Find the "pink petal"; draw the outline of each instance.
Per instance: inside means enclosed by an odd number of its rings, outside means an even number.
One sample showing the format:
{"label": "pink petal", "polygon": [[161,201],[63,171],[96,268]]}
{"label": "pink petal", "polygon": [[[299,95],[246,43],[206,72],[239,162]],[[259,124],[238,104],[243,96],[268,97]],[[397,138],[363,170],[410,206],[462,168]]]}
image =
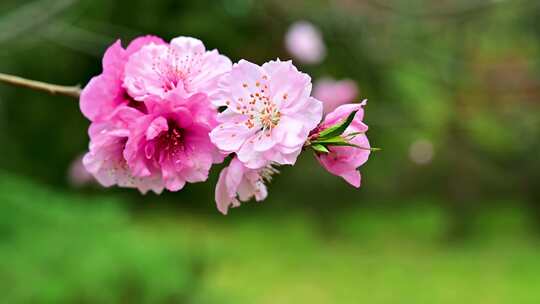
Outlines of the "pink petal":
{"label": "pink petal", "polygon": [[261,83],[265,74],[264,70],[257,65],[245,60],[240,60],[237,64],[233,65],[233,69],[220,80],[226,84],[221,84],[227,86],[227,94],[222,96],[228,99],[224,101],[230,103],[229,109],[237,113],[241,113],[242,107],[253,98],[249,95],[258,93],[260,87],[257,87],[257,83]]}
{"label": "pink petal", "polygon": [[258,181],[257,184],[255,194],[255,200],[259,202],[266,199],[268,194],[266,186],[260,181]]}
{"label": "pink petal", "polygon": [[286,115],[291,116],[298,120],[302,122],[304,126],[306,131],[310,131],[318,125],[322,118],[322,103],[319,101],[311,97],[309,97],[298,101],[293,107],[286,109],[282,110],[282,113]]}
{"label": "pink petal", "polygon": [[125,63],[126,51],[122,47],[120,40],[118,40],[107,49],[105,53],[102,61],[103,71],[107,71],[119,75],[123,72],[123,67]]}
{"label": "pink petal", "polygon": [[364,112],[363,108],[367,103],[366,99],[363,102],[359,103],[346,104],[340,106],[330,113],[326,115],[324,123],[325,125],[329,125],[334,124],[344,119],[351,113],[354,111],[358,111],[355,117],[354,121],[362,121],[364,116]]}
{"label": "pink petal", "polygon": [[306,140],[306,133],[304,130],[304,126],[301,121],[292,118],[287,116],[283,116],[275,130],[273,130],[273,134],[274,140],[280,143],[280,145],[291,147],[295,147],[302,146]]}
{"label": "pink petal", "polygon": [[155,138],[160,134],[163,132],[168,130],[168,125],[167,120],[163,117],[159,117],[153,120],[146,131],[146,135],[145,135],[147,140],[151,140]]}
{"label": "pink petal", "polygon": [[205,92],[209,97],[218,93],[218,82],[223,74],[230,71],[232,67],[232,63],[228,57],[219,54],[217,50],[212,50],[204,54],[201,59],[202,62],[200,68],[200,72],[195,75],[190,83],[200,91]]}
{"label": "pink petal", "polygon": [[243,124],[229,123],[225,123],[213,129],[210,134],[210,138],[213,143],[221,150],[226,151],[234,151],[238,150],[247,139],[253,132],[253,131]]}
{"label": "pink petal", "polygon": [[300,99],[304,99],[309,97],[311,90],[311,78],[306,74],[298,71],[291,61],[282,62],[278,60],[276,61],[272,61],[265,63],[262,67],[268,74],[270,78],[270,94],[274,97],[274,101],[282,103],[281,108],[284,110],[293,106],[296,101]]}
{"label": "pink petal", "polygon": [[222,214],[227,215],[228,209],[231,204],[232,199],[228,192],[226,185],[226,179],[228,168],[224,168],[220,173],[215,192],[215,199],[217,208]]}
{"label": "pink petal", "polygon": [[255,186],[247,180],[248,179],[243,178],[237,189],[238,196],[240,200],[244,202],[250,200],[251,198],[254,194],[256,190]]}
{"label": "pink petal", "polygon": [[148,35],[144,36],[138,37],[131,41],[126,50],[126,55],[129,56],[138,51],[143,47],[146,45],[153,44],[157,45],[166,44],[162,39],[156,36]]}
{"label": "pink petal", "polygon": [[198,39],[190,37],[181,36],[175,38],[171,40],[171,46],[180,54],[194,54],[198,53],[202,55],[206,50],[204,45],[202,41]]}
{"label": "pink petal", "polygon": [[88,118],[91,121],[99,119],[102,114],[109,112],[117,105],[114,101],[116,97],[118,89],[115,87],[114,82],[110,81],[109,77],[102,74],[91,79],[90,81],[81,92],[80,101],[80,109],[84,116]]}
{"label": "pink petal", "polygon": [[361,184],[361,177],[360,173],[356,170],[352,170],[346,172],[341,175],[348,183],[357,188],[359,188]]}
{"label": "pink petal", "polygon": [[[272,162],[277,163],[283,165],[294,165],[296,162],[297,158],[301,152],[302,151],[301,147],[298,147],[291,152],[287,153],[284,151],[273,151],[271,150],[264,153],[264,158],[262,159],[272,160]],[[283,150],[282,148],[279,150]]]}
{"label": "pink petal", "polygon": [[252,137],[246,140],[237,153],[237,157],[247,168],[254,169],[258,169],[263,167],[269,164],[269,160],[261,156],[264,155],[260,152],[257,152],[254,147],[256,139]]}
{"label": "pink petal", "polygon": [[259,152],[263,152],[268,150],[274,147],[277,143],[272,135],[273,131],[268,131],[262,132],[263,131],[259,132],[255,140],[254,147],[255,151]]}
{"label": "pink petal", "polygon": [[126,64],[125,71],[124,86],[135,100],[143,101],[151,95],[160,97],[161,98],[165,97],[167,90],[164,89],[164,77],[159,70],[159,65],[165,65],[163,61],[167,59],[168,46],[164,45],[157,45],[152,43],[143,47],[142,49],[132,55],[131,56]]}

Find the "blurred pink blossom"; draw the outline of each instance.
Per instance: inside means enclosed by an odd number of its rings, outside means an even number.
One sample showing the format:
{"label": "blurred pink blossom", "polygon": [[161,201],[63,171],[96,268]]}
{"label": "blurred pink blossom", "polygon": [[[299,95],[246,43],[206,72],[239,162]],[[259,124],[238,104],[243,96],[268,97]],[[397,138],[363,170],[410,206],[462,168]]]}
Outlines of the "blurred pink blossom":
{"label": "blurred pink blossom", "polygon": [[228,167],[224,168],[220,173],[218,182],[216,187],[215,198],[218,210],[226,215],[229,207],[236,207],[240,206],[240,202],[245,202],[255,197],[256,201],[263,201],[267,196],[267,189],[264,182],[265,179],[270,179],[272,174],[277,171],[271,167],[265,167],[261,169],[250,169],[245,167],[235,156],[231,161]]}
{"label": "blurred pink blossom", "polygon": [[322,166],[329,172],[333,174],[341,177],[354,187],[360,187],[361,183],[361,177],[360,173],[357,169],[367,161],[370,154],[370,145],[367,137],[365,133],[368,129],[367,125],[363,123],[365,101],[359,104],[347,104],[340,106],[326,116],[324,121],[318,129],[319,132],[345,119],[354,111],[358,111],[355,116],[352,122],[345,131],[342,136],[346,136],[354,133],[361,132],[353,137],[349,142],[359,147],[343,146],[331,146],[328,154],[317,154],[317,158]]}
{"label": "blurred pink blossom", "polygon": [[329,113],[342,104],[352,103],[358,94],[358,88],[356,83],[352,80],[347,79],[343,80],[336,80],[329,78],[322,78],[315,83],[314,88],[313,96],[317,99],[323,102],[323,107],[324,113]]}
{"label": "blurred pink blossom", "polygon": [[285,44],[286,48],[291,55],[303,63],[310,64],[316,64],[321,62],[324,58],[326,54],[326,47],[323,40],[321,32],[311,23],[306,21],[299,21],[292,24],[287,31],[285,38]]}
{"label": "blurred pink blossom", "polygon": [[68,171],[68,181],[71,186],[76,187],[81,187],[85,185],[89,184],[95,181],[94,177],[86,169],[83,164],[83,154],[74,159],[71,164]]}
{"label": "blurred pink blossom", "polygon": [[311,85],[311,80],[309,76],[298,71],[291,62],[271,61],[261,66],[242,60],[234,65],[230,73],[224,76],[220,83],[222,91],[218,98],[214,101],[215,105],[228,107],[217,116],[221,124],[213,130],[210,135],[212,142],[221,150],[227,153],[236,153],[239,160],[247,167],[253,169],[261,168],[271,163],[282,164],[294,164],[311,130],[315,128],[322,118],[322,102],[310,97]]}

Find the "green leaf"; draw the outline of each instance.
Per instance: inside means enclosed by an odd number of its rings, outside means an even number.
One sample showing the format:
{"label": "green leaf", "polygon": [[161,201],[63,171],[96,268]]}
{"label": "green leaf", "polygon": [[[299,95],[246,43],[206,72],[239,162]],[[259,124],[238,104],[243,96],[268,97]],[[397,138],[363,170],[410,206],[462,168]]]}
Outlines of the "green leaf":
{"label": "green leaf", "polygon": [[365,149],[355,144],[350,143],[346,142],[336,142],[334,143],[328,143],[327,146],[346,146],[358,148],[363,149]]}
{"label": "green leaf", "polygon": [[334,136],[336,137],[326,138],[319,138],[313,141],[312,140],[312,144],[320,144],[327,145],[325,144],[343,143],[347,143],[347,142],[343,137],[339,136]]}
{"label": "green leaf", "polygon": [[364,147],[354,144],[347,142],[336,142],[334,143],[327,143],[326,146],[347,146],[354,147],[360,149],[369,151],[373,152],[377,152],[383,150],[380,148],[368,148]]}
{"label": "green leaf", "polygon": [[347,128],[352,122],[358,110],[351,112],[347,118],[340,122],[326,129],[319,133],[319,139],[323,139],[332,138],[341,135]]}
{"label": "green leaf", "polygon": [[316,152],[325,153],[329,153],[329,151],[324,145],[318,144],[313,144],[315,145],[311,145],[311,146]]}
{"label": "green leaf", "polygon": [[333,146],[347,146],[370,151],[375,152],[382,150],[383,149],[377,148],[370,148],[362,147],[358,145],[350,143],[349,141],[345,139],[340,136],[338,136],[331,138],[322,140],[318,140],[312,141],[311,145],[321,145],[325,147],[326,148]]}

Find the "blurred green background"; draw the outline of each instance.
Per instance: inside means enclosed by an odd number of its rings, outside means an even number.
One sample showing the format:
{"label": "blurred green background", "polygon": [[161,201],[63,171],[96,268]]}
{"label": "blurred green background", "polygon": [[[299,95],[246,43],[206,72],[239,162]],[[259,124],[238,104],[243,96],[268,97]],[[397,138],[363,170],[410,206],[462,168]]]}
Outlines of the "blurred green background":
{"label": "blurred green background", "polygon": [[108,45],[119,37],[126,43],[135,36],[150,33],[169,39],[181,35],[196,36],[236,61],[243,58],[260,64],[273,58],[290,59],[284,45],[285,32],[294,21],[308,20],[320,29],[328,52],[322,64],[297,66],[315,79],[322,77],[351,78],[358,83],[361,96],[369,99],[366,115],[371,145],[384,148],[362,167],[363,183],[359,191],[325,172],[307,152],[295,167],[284,167],[271,184],[269,198],[262,203],[250,202],[222,217],[215,208],[213,194],[219,168],[214,168],[208,183],[193,184],[178,192],[143,196],[133,189],[102,189],[98,185],[75,186],[69,180],[70,166],[88,146],[87,122],[72,99],[0,85],[0,303],[500,303],[540,303],[540,60],[540,2],[523,0],[310,0],[182,0],[145,1],[141,0],[1,0],[0,5],[0,71],[49,82],[82,85],[101,71],[100,57]]}

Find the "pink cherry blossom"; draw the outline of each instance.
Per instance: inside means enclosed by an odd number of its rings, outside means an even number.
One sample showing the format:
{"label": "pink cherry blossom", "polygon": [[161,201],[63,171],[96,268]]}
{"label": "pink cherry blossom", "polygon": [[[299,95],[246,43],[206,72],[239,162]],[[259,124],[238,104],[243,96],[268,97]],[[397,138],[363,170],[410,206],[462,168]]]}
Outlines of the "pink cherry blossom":
{"label": "pink cherry blossom", "polygon": [[359,104],[349,104],[343,105],[327,115],[324,121],[319,128],[317,132],[321,131],[341,121],[354,111],[358,111],[355,116],[353,121],[345,131],[342,136],[346,136],[353,133],[362,132],[349,141],[349,142],[359,147],[341,146],[330,146],[328,154],[318,154],[317,158],[322,166],[328,171],[333,174],[341,177],[356,188],[360,187],[361,181],[361,176],[357,169],[367,161],[370,154],[370,147],[368,139],[365,133],[368,129],[368,126],[362,122],[364,114],[363,107],[366,103],[366,101]]}
{"label": "pink cherry blossom", "polygon": [[146,105],[148,113],[142,114],[129,126],[130,132],[123,154],[132,175],[139,178],[150,178],[158,176],[167,190],[177,191],[183,188],[186,182],[194,183],[206,180],[212,163],[223,161],[223,157],[211,142],[208,135],[210,131],[216,124],[215,118],[217,113],[205,94],[196,94],[188,97],[176,94],[169,94],[166,100],[146,100]]}
{"label": "pink cherry blossom", "polygon": [[[146,36],[135,39],[125,50],[119,40],[109,47],[103,58],[103,72],[91,80],[81,93],[80,106],[82,113],[92,122],[88,131],[90,139],[89,150],[82,159],[83,167],[102,185],[136,188],[143,193],[150,191],[160,193],[165,189],[178,192],[185,184],[205,181],[213,164],[222,162],[227,153],[233,156],[229,166],[222,170],[216,188],[215,198],[219,211],[226,214],[229,208],[254,198],[259,202],[267,197],[266,181],[276,172],[273,165],[293,165],[309,139],[317,138],[317,134],[342,120],[354,111],[359,111],[342,136],[357,147],[330,146],[328,154],[317,154],[318,161],[331,173],[342,177],[354,186],[360,187],[360,174],[356,169],[368,160],[370,152],[369,143],[365,134],[368,128],[362,121],[364,103],[342,105],[327,115],[323,123],[319,125],[323,111],[323,103],[311,95],[311,77],[297,70],[291,61],[270,61],[261,66],[242,60],[234,65],[216,50],[208,51],[200,40],[187,37],[174,38],[169,44],[156,37]],[[310,23],[294,24],[286,40],[292,52],[306,62],[315,63],[324,58],[325,48],[320,34]],[[355,84],[350,81],[335,82],[324,80],[319,82],[315,95],[325,101],[325,110],[329,111],[341,103],[350,102],[358,92]],[[225,108],[218,114],[218,107]],[[322,146],[316,151],[325,151]]]}
{"label": "pink cherry blossom", "polygon": [[322,118],[322,102],[310,97],[311,87],[311,80],[309,76],[298,71],[291,62],[272,61],[259,66],[242,59],[238,64],[235,64],[230,72],[222,77],[219,85],[222,90],[217,98],[213,100],[215,105],[228,107],[217,116],[221,124],[213,130],[210,135],[212,142],[222,151],[228,153],[236,153],[240,161],[247,167],[253,169],[261,168],[271,163],[282,164],[294,164],[311,130],[315,128]]}
{"label": "pink cherry blossom", "polygon": [[355,82],[352,80],[347,79],[338,81],[330,78],[324,78],[317,81],[314,86],[313,95],[314,97],[323,102],[323,113],[329,113],[342,104],[351,103],[357,96],[358,92],[358,88]]}
{"label": "pink cherry blossom", "polygon": [[218,210],[222,213],[226,215],[229,207],[236,207],[240,206],[240,202],[246,202],[255,197],[256,201],[263,201],[267,196],[267,189],[264,182],[265,179],[269,179],[271,175],[277,171],[271,167],[267,167],[260,169],[250,169],[244,166],[242,162],[235,157],[228,166],[221,171],[218,182],[216,187],[215,198]]}
{"label": "pink cherry blossom", "polygon": [[102,61],[103,69],[102,74],[96,76],[90,80],[81,93],[80,102],[80,107],[81,111],[89,120],[94,121],[105,120],[118,106],[130,104],[136,106],[131,98],[123,87],[124,69],[128,58],[144,46],[149,44],[156,45],[165,44],[160,38],[152,36],[143,36],[132,41],[126,49],[122,48],[121,43],[119,40],[109,47],[105,53]]}
{"label": "pink cherry blossom", "polygon": [[83,158],[83,163],[87,171],[91,173],[102,186],[109,187],[115,185],[122,187],[137,188],[143,193],[151,190],[158,194],[162,192],[163,188],[160,176],[156,174],[143,177],[135,177],[131,172],[123,155],[127,140],[130,134],[129,125],[133,123],[144,114],[133,108],[125,106],[119,106],[110,116],[110,120],[92,123],[89,129],[90,142],[89,151]]}
{"label": "pink cherry blossom", "polygon": [[311,64],[320,63],[324,58],[326,54],[326,47],[324,43],[320,32],[312,23],[305,21],[299,21],[292,24],[288,30],[285,37],[285,45],[287,49],[295,58],[304,63]]}
{"label": "pink cherry blossom", "polygon": [[171,92],[190,94],[203,93],[210,95],[217,84],[217,77],[230,70],[232,63],[227,57],[219,54],[217,50],[206,51],[204,44],[198,39],[187,37],[177,37],[168,44],[150,44],[143,47],[129,58],[125,68],[125,74],[124,85],[135,100],[143,101],[150,97],[157,97],[163,100]]}

